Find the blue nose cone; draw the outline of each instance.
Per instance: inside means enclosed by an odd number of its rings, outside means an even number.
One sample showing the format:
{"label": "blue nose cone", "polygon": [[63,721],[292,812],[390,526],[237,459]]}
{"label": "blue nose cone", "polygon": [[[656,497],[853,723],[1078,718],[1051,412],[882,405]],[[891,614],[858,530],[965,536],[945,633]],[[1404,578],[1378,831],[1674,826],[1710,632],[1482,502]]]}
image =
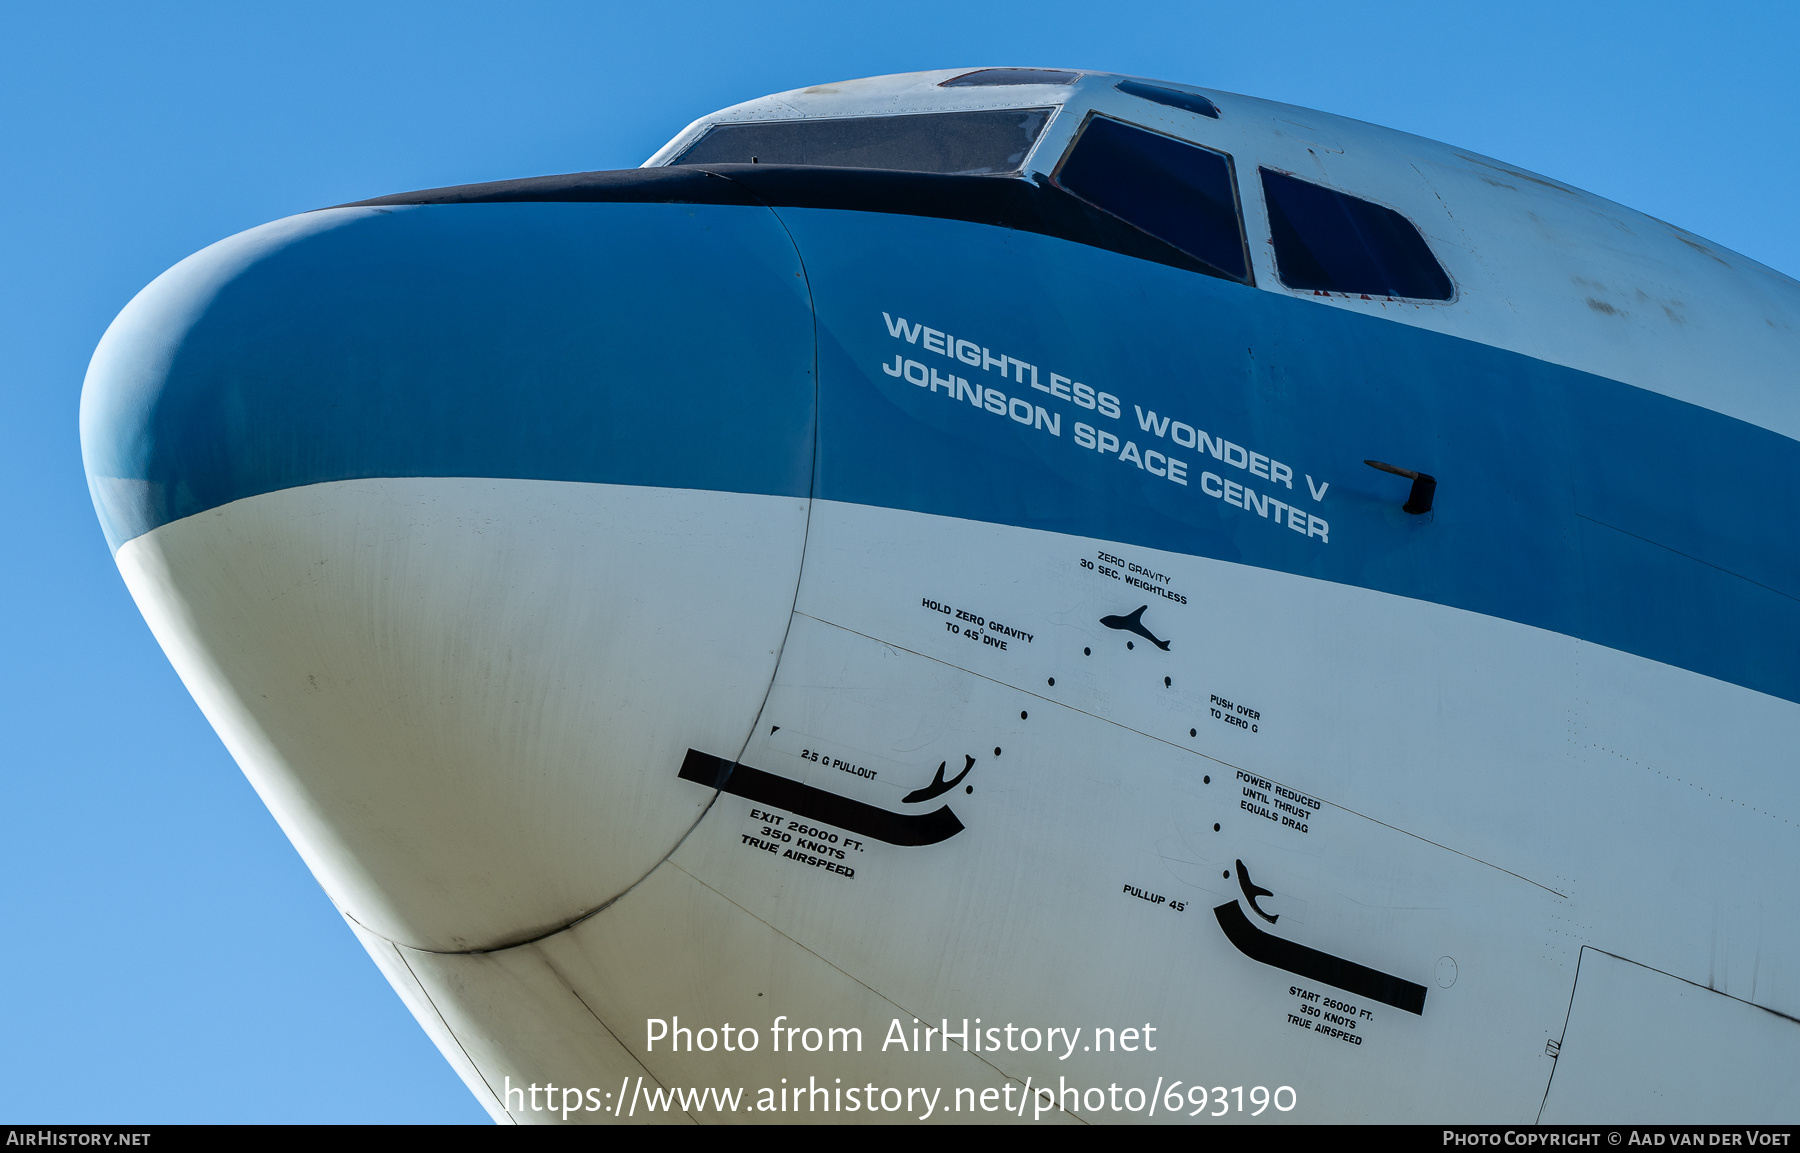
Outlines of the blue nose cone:
{"label": "blue nose cone", "polygon": [[648,203],[490,203],[329,209],[267,224],[198,252],[150,284],[118,317],[97,349],[84,387],[81,416],[83,452],[97,509],[112,548],[167,523],[247,497],[321,482],[376,477],[485,477],[598,482],[797,496],[810,491],[815,402],[813,314],[799,255],[773,212],[757,205]]}

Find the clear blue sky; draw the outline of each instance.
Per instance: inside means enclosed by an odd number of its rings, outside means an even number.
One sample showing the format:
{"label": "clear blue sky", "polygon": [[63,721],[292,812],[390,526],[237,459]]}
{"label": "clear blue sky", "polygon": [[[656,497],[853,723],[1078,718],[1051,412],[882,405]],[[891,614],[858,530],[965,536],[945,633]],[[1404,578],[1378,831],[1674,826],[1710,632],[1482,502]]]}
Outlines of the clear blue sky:
{"label": "clear blue sky", "polygon": [[480,1121],[486,1119],[358,946],[186,694],[142,622],[111,562],[87,497],[77,440],[77,398],[87,359],[108,322],[140,287],[183,256],[226,235],[300,210],[412,188],[636,164],[697,115],[763,93],[837,79],[928,68],[1007,63],[1085,67],[1171,79],[1328,110],[1474,148],[1619,200],[1793,274],[1800,273],[1798,4],[1609,3],[1031,3],[408,3],[6,3],[0,13],[0,477],[14,498],[0,557],[0,1045],[0,1121]]}

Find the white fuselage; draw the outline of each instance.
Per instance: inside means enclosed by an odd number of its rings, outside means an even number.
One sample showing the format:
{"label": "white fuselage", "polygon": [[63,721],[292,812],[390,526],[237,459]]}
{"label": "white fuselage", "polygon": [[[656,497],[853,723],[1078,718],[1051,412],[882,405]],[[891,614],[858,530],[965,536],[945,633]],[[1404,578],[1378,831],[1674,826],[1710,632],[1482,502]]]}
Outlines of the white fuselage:
{"label": "white fuselage", "polygon": [[[1024,172],[1048,174],[1093,111],[1232,155],[1251,274],[1234,284],[1019,229],[804,204],[478,204],[329,209],[222,242],[166,274],[126,310],[96,354],[84,415],[91,476],[128,586],[186,685],[384,974],[496,1120],[1171,1120],[1169,1088],[1290,1087],[1268,1116],[1301,1121],[1791,1121],[1800,1098],[1800,852],[1790,620],[1752,597],[1791,599],[1792,524],[1738,512],[1659,522],[1632,451],[1692,419],[1705,454],[1783,460],[1800,431],[1795,282],[1657,221],[1495,161],[1344,119],[1216,92],[1217,119],[1132,100],[1097,73],[1057,88],[941,88],[948,71],[846,83],[764,98],[698,121],[650,162],[671,161],[713,124],[1056,105]],[[313,432],[230,433],[301,462],[180,505],[175,483],[95,446],[175,443],[176,401],[139,417],[148,390],[194,388],[222,413],[263,403],[228,326],[312,380],[379,394],[409,362],[403,354],[297,355],[231,308],[303,325],[317,288],[271,290],[285,266],[342,269],[332,245],[452,246],[500,263],[580,213],[627,223],[543,258],[593,351],[566,352],[511,272],[479,276],[494,305],[418,342],[437,349],[492,329],[530,351],[494,389],[507,398],[617,389],[639,407],[532,424],[505,467],[461,458],[454,347],[414,393],[425,444],[406,460],[311,471]],[[1430,303],[1284,288],[1255,180],[1264,167],[1357,193],[1412,220],[1457,288]],[[1432,518],[1402,514],[1406,485],[1361,466],[1369,456],[1432,472],[1443,486]],[[742,1087],[739,1111],[649,1105],[644,1092]],[[655,1037],[678,1025],[758,1031],[753,1053]],[[791,457],[793,478],[703,473],[734,453]],[[1116,418],[1046,386],[1062,364],[1118,404]],[[1169,397],[1244,463],[1168,433]],[[935,387],[939,369],[1005,392],[997,409]],[[1729,623],[1691,633],[1661,622],[1737,599]],[[1355,969],[1391,979],[1385,1001],[1317,977]],[[828,1108],[777,1093],[823,1086],[874,1090]],[[804,414],[788,442],[754,422],[784,403]],[[459,231],[469,219],[519,231],[489,251]],[[933,357],[907,324],[944,324],[950,353]],[[369,297],[412,325],[403,280]],[[1079,426],[1111,431],[1113,458],[1077,444]],[[403,278],[411,257],[381,255],[368,265]],[[696,288],[715,251],[738,263]],[[955,362],[958,333],[989,360]]]}

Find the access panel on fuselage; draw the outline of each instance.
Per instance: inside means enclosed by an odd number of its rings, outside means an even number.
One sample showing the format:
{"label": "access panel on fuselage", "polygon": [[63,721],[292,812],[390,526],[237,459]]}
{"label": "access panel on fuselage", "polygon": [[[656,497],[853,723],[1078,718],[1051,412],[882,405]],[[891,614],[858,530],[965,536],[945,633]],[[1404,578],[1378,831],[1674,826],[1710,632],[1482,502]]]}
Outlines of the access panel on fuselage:
{"label": "access panel on fuselage", "polygon": [[[1550,890],[1254,774],[955,667],[804,616],[797,616],[756,732],[711,810],[669,861],[923,1023],[1036,1029],[982,1048],[982,1060],[1018,1084],[1121,1085],[1291,1085],[1300,1101],[1288,1119],[1400,1119],[1437,1114],[1522,1122],[1534,1116],[1551,1069],[1543,1050],[1565,1014],[1572,967],[1548,935],[1563,902]],[[846,1078],[945,1078],[946,1092],[968,1071],[942,1057],[888,1044],[889,1019],[813,1021],[804,1001],[755,1002],[796,1022],[861,1027],[867,1056],[845,1060]],[[1151,1050],[1094,1052],[1094,1030],[1148,1027]],[[1302,832],[1244,810],[1250,795],[1259,807],[1286,797],[1309,813]],[[1093,1121],[1143,1120],[1148,1115],[1070,1108]],[[695,749],[682,771],[699,791],[695,765],[717,759]],[[1054,1054],[1043,1043],[1050,1028],[1063,1030]]]}

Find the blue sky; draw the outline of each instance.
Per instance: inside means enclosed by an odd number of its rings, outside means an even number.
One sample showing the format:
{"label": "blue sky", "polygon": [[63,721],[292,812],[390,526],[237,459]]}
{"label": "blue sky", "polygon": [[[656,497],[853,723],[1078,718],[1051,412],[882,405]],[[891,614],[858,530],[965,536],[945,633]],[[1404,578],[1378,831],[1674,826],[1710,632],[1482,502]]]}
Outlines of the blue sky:
{"label": "blue sky", "polygon": [[80,383],[95,342],[127,299],[170,264],[220,237],[293,212],[398,190],[636,164],[697,115],[756,95],[836,79],[928,68],[1008,63],[1084,67],[1165,78],[1327,110],[1463,145],[1581,186],[1687,228],[1792,275],[1800,274],[1800,224],[1796,218],[1800,5],[1630,3],[1221,3],[611,4],[358,3],[0,4],[0,480],[14,499],[0,565],[0,932],[0,1121],[485,1121],[485,1117],[382,980],[212,733],[148,633],[112,565],[86,493],[75,427]]}

